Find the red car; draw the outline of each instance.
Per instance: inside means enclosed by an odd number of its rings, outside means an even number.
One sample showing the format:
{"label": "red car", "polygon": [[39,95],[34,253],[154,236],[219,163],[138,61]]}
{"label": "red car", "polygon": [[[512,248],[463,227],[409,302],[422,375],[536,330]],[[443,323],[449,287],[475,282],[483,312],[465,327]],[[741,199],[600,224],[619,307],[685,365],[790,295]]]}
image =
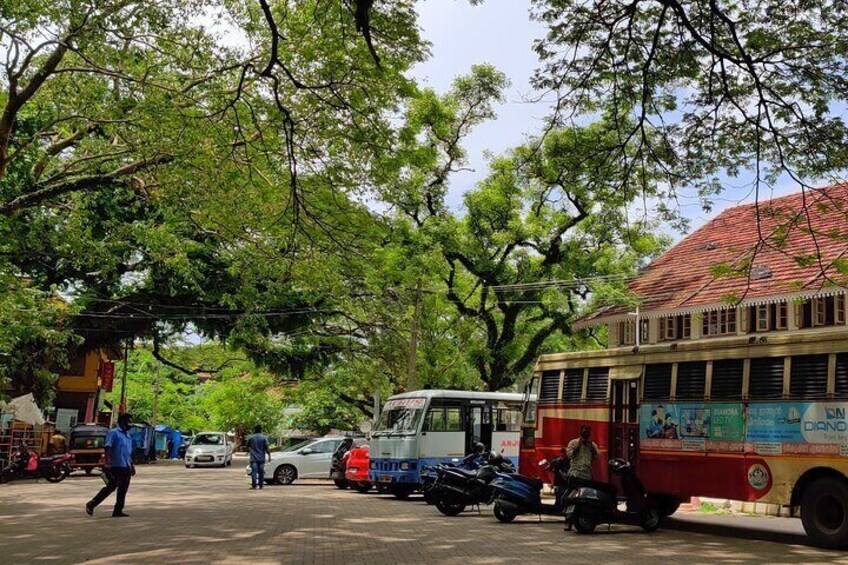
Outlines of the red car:
{"label": "red car", "polygon": [[346,463],[345,477],[351,487],[359,492],[366,492],[370,491],[373,485],[369,480],[370,450],[368,444],[364,444],[354,448],[349,452]]}

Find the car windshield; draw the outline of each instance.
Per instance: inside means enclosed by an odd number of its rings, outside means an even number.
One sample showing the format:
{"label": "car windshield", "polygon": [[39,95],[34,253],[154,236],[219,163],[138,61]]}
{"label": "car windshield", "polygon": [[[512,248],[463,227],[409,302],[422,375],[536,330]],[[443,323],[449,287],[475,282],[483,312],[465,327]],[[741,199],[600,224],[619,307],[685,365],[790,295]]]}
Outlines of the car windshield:
{"label": "car windshield", "polygon": [[406,433],[413,433],[417,431],[425,408],[425,399],[405,399],[401,400],[391,400],[387,402],[381,415],[375,434]]}
{"label": "car windshield", "polygon": [[314,440],[306,440],[295,444],[282,450],[283,452],[287,452],[296,451],[314,443]]}
{"label": "car windshield", "polygon": [[195,436],[193,440],[191,445],[224,445],[224,440],[223,435],[219,434],[200,434]]}

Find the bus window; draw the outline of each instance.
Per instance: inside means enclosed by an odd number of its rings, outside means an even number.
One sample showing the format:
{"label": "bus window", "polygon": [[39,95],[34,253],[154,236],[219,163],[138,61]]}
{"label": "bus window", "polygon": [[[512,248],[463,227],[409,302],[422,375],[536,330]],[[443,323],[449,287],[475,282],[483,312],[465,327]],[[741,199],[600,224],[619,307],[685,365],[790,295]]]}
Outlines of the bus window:
{"label": "bus window", "polygon": [[559,398],[560,371],[544,371],[542,374],[539,398],[539,402],[544,404],[557,402]]}
{"label": "bus window", "polygon": [[742,390],[744,366],[744,361],[740,359],[731,359],[729,360],[722,360],[713,362],[712,382],[711,385],[710,398],[714,400],[740,400],[742,397]]}
{"label": "bus window", "polygon": [[425,420],[424,431],[439,432],[446,431],[445,411],[443,407],[431,407],[428,412],[427,416]]}
{"label": "bus window", "polygon": [[837,355],[836,371],[835,396],[843,398],[848,397],[848,353],[842,353]]}
{"label": "bus window", "polygon": [[790,389],[790,397],[796,399],[825,398],[827,393],[828,367],[828,355],[805,355],[792,357],[791,362]]}
{"label": "bus window", "polygon": [[462,425],[461,410],[459,406],[449,406],[445,408],[446,419],[445,417],[445,431],[462,431]]}
{"label": "bus window", "polygon": [[751,360],[750,379],[748,397],[754,399],[778,399],[783,397],[783,383],[784,361],[783,357],[775,358],[756,358]]}
{"label": "bus window", "polygon": [[604,367],[599,368],[590,368],[589,371],[587,389],[587,400],[598,400],[602,401],[606,399],[607,395],[609,375],[609,369]]}
{"label": "bus window", "polygon": [[501,432],[515,432],[520,430],[521,422],[521,414],[520,410],[515,409],[499,408],[497,411],[497,420],[496,431]]}
{"label": "bus window", "polygon": [[565,377],[562,400],[566,402],[578,402],[582,399],[583,379],[584,369],[570,369],[565,371]]}
{"label": "bus window", "polygon": [[525,387],[524,409],[523,420],[525,424],[534,424],[536,419],[537,403],[539,396],[539,377],[532,377]]}
{"label": "bus window", "polygon": [[706,375],[706,362],[684,362],[678,364],[677,385],[675,395],[676,399],[695,400],[703,399],[705,393]]}
{"label": "bus window", "polygon": [[647,365],[645,368],[644,398],[654,400],[669,399],[671,391],[671,385],[672,365],[667,363],[665,364],[659,364]]}

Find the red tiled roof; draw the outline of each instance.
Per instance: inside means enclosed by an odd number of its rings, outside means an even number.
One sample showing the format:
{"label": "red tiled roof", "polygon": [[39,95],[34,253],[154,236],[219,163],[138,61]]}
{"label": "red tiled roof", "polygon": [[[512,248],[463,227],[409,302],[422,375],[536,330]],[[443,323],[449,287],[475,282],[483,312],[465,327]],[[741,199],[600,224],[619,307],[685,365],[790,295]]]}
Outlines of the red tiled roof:
{"label": "red tiled roof", "polygon": [[[728,305],[729,296],[744,301],[819,291],[837,284],[846,285],[848,278],[834,267],[834,260],[848,261],[848,184],[797,193],[769,201],[730,208],[687,237],[648,266],[628,287],[642,299],[640,310],[646,313],[653,311],[676,311],[699,307]],[[624,314],[629,310],[619,305],[601,309],[580,321],[584,324]],[[746,274],[716,276],[716,270],[723,265],[738,267],[752,264],[750,277]]]}

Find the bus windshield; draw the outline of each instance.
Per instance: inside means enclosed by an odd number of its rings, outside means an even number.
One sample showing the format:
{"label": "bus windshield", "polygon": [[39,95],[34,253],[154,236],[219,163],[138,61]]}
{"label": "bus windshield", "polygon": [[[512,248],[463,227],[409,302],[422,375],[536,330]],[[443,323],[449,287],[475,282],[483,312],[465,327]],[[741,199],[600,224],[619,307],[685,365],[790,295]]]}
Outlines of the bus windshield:
{"label": "bus windshield", "polygon": [[424,411],[426,400],[422,398],[418,399],[398,399],[388,401],[384,407],[377,428],[373,435],[381,435],[395,433],[416,433]]}

